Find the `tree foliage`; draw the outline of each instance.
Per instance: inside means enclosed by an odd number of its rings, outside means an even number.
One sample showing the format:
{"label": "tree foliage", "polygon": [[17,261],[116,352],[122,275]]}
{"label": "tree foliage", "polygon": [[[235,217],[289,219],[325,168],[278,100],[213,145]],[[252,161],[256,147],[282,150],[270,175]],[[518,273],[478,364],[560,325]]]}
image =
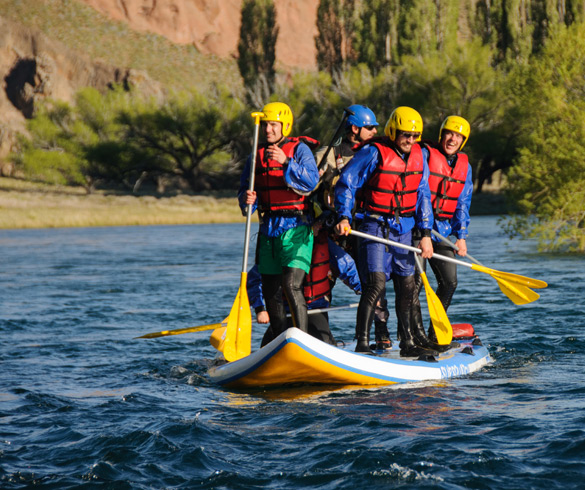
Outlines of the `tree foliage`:
{"label": "tree foliage", "polygon": [[317,22],[318,34],[315,38],[316,59],[319,70],[329,73],[332,77],[336,77],[351,63],[355,62],[355,52],[353,47],[355,16],[355,0],[320,0],[317,12]]}
{"label": "tree foliage", "polygon": [[341,51],[343,36],[343,30],[340,13],[340,3],[335,0],[320,0],[317,13],[317,22],[318,34],[315,38],[316,54],[316,59],[319,70],[327,72],[332,76],[343,68],[343,56]]}
{"label": "tree foliage", "polygon": [[437,51],[451,51],[458,43],[470,41],[476,38],[496,51],[495,59],[499,63],[514,64],[526,62],[531,55],[541,50],[549,34],[549,30],[556,25],[568,25],[582,21],[585,10],[585,0],[562,0],[558,2],[546,0],[363,0],[356,3],[357,19],[353,44],[357,62],[366,64],[376,74],[386,65],[401,65],[403,56],[425,56]]}
{"label": "tree foliage", "polygon": [[248,150],[245,137],[248,133],[241,102],[219,89],[215,94],[201,94],[195,91],[177,93],[162,101],[147,99],[117,89],[103,94],[93,89],[84,89],[77,94],[75,106],[50,102],[27,125],[32,138],[22,140],[22,150],[15,160],[29,178],[56,183],[83,185],[89,193],[100,182],[121,183],[136,190],[145,177],[157,181],[162,178],[178,179],[194,192],[217,186],[217,182],[235,178],[237,163]]}
{"label": "tree foliage", "polygon": [[214,180],[229,175],[233,161],[230,155],[231,146],[234,139],[241,137],[241,123],[242,107],[240,102],[225,93],[218,93],[215,98],[193,91],[174,94],[162,103],[152,100],[133,105],[120,113],[118,118],[128,149],[136,156],[133,160],[140,163],[140,167],[134,167],[134,171],[145,172],[159,175],[178,176],[194,191],[207,190],[211,188]]}
{"label": "tree foliage", "polygon": [[398,25],[400,9],[400,0],[363,0],[359,15],[356,21],[356,25],[354,46],[357,54],[356,61],[367,65],[371,71],[375,74],[392,63],[397,64],[399,60],[398,43]]}
{"label": "tree foliage", "polygon": [[274,90],[275,78],[275,65],[276,43],[279,31],[276,22],[276,10],[272,0],[244,0],[241,11],[241,20],[240,35],[238,45],[238,66],[245,85],[249,92],[250,102],[257,106],[261,106],[263,101],[267,100]]}
{"label": "tree foliage", "polygon": [[119,127],[115,120],[117,111],[124,105],[124,94],[119,90],[113,90],[104,98],[96,89],[82,89],[77,95],[74,107],[62,102],[50,101],[39,109],[38,114],[28,122],[28,129],[32,137],[21,139],[22,151],[17,157],[17,164],[20,164],[26,175],[33,179],[61,184],[74,184],[83,186],[88,192],[92,191],[97,180],[106,177],[110,174],[109,165],[103,165],[103,159],[96,159],[92,151],[95,146],[117,138]]}
{"label": "tree foliage", "polygon": [[585,252],[585,136],[585,66],[582,61],[582,54],[585,50],[585,29],[583,24],[576,24],[570,28],[557,27],[546,44],[541,56],[533,58],[528,66],[518,68],[512,79],[516,104],[514,114],[519,127],[518,154],[509,176],[509,194],[518,207],[518,214],[508,222],[508,230],[512,236],[517,235],[538,237],[541,250],[561,250]]}

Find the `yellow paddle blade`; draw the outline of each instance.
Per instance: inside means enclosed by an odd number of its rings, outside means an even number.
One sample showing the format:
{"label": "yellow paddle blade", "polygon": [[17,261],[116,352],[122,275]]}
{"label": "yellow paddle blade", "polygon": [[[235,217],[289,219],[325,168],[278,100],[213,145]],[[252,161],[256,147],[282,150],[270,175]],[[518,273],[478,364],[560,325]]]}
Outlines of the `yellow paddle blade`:
{"label": "yellow paddle blade", "polygon": [[495,278],[501,290],[514,304],[518,305],[522,305],[530,303],[535,301],[541,296],[527,287],[522,285],[516,284],[500,279]]}
{"label": "yellow paddle blade", "polygon": [[444,308],[438,297],[432,289],[429,283],[425,272],[421,270],[419,272],[424,284],[426,295],[429,313],[438,343],[441,344],[446,345],[451,343],[453,335],[453,330]]}
{"label": "yellow paddle blade", "polygon": [[226,334],[224,343],[223,354],[226,360],[230,362],[246,356],[251,353],[251,333],[252,319],[246,285],[247,277],[247,273],[242,271],[240,286],[238,293],[233,305],[229,317],[228,315]]}
{"label": "yellow paddle blade", "polygon": [[223,327],[216,328],[212,333],[210,337],[210,342],[213,347],[220,352],[224,352],[224,347],[225,339],[227,328],[226,326],[221,326]]}
{"label": "yellow paddle blade", "polygon": [[510,283],[518,284],[530,288],[538,289],[545,288],[549,285],[544,281],[531,278],[512,273],[499,271],[475,264],[471,264],[471,269],[483,272],[490,275],[496,279],[500,279]]}
{"label": "yellow paddle blade", "polygon": [[178,329],[171,330],[167,330],[159,332],[149,333],[135,338],[135,339],[142,338],[157,338],[166,336],[177,335],[188,333],[191,333],[216,329],[226,324],[227,318],[220,323],[217,323],[199,326],[182,328]]}

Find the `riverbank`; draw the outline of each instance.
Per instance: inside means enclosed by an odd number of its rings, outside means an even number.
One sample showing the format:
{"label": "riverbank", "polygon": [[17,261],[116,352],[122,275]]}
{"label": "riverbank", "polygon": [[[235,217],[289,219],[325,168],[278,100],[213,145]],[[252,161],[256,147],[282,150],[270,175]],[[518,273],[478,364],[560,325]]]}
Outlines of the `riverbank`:
{"label": "riverbank", "polygon": [[[0,177],[0,229],[117,226],[228,223],[246,222],[241,214],[235,197],[189,195],[185,194],[165,197],[122,195],[109,192],[97,191],[89,196],[82,187],[54,186],[15,179]],[[472,215],[497,215],[506,214],[506,205],[502,194],[483,193],[474,196],[472,204]]]}
{"label": "riverbank", "polygon": [[89,196],[82,187],[53,186],[14,179],[0,178],[0,229],[117,226],[225,223],[245,222],[245,218],[241,214],[235,197],[218,197],[187,195],[170,196],[166,197],[119,195],[98,191]]}

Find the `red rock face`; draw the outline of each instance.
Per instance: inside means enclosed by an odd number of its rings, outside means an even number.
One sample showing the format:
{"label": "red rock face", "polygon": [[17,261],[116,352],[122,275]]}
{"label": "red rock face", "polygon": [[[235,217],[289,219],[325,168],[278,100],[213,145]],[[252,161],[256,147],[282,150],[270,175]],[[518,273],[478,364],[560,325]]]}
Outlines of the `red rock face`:
{"label": "red rock face", "polygon": [[[193,44],[200,52],[221,57],[237,57],[237,44],[239,36],[242,0],[81,0],[110,18],[125,22],[134,30],[153,32],[164,36],[173,42],[180,44]],[[316,16],[319,0],[275,0],[279,30],[276,53],[278,66],[311,70],[316,68],[314,38],[317,33]]]}
{"label": "red rock face", "polygon": [[156,97],[162,96],[163,89],[159,82],[150,79],[147,73],[137,70],[110,66],[98,60],[93,60],[83,53],[71,51],[58,42],[50,39],[37,30],[7,21],[0,16],[0,72],[2,76],[0,95],[0,174],[6,175],[8,171],[3,159],[16,147],[16,133],[25,132],[25,118],[31,118],[39,101],[48,98],[72,102],[75,94],[80,88],[89,86],[104,90],[113,83],[130,83],[140,88],[143,92]]}

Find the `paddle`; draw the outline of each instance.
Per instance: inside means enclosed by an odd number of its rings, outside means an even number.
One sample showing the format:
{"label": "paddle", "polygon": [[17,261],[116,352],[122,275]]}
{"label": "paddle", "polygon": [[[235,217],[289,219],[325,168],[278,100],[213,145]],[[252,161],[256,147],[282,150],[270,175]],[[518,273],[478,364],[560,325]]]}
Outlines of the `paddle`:
{"label": "paddle", "polygon": [[[535,288],[543,288],[547,287],[547,283],[543,281],[507,272],[503,272],[499,271],[475,264],[470,264],[466,262],[434,253],[433,258],[461,265],[487,274],[499,279],[503,279],[509,283],[510,289],[513,287],[523,286]],[[422,251],[415,247],[388,240],[351,229],[350,232],[354,235],[389,245],[419,253]]]}
{"label": "paddle", "polygon": [[[514,304],[519,305],[527,304],[535,301],[541,296],[522,284],[514,283],[504,279],[500,276],[493,276],[502,291]],[[435,230],[432,230],[432,234],[446,244],[455,250],[459,248],[446,237],[442,235]],[[465,256],[479,266],[484,267],[483,265],[469,254]]]}
{"label": "paddle", "polygon": [[[135,338],[135,339],[142,338],[158,338],[166,336],[178,335],[188,333],[194,333],[202,331],[213,330],[226,327],[227,325],[228,317],[221,322],[212,324],[190,327],[181,328],[172,330],[166,330],[158,332],[149,333]],[[331,311],[352,308],[356,308],[359,303],[352,303],[352,304],[336,306],[325,308],[308,310],[307,315],[330,312]],[[286,316],[291,317],[290,313]]]}
{"label": "paddle", "polygon": [[453,335],[453,330],[444,308],[439,298],[429,284],[428,279],[419,258],[415,253],[414,257],[416,265],[424,285],[429,313],[436,337],[439,344],[447,345],[451,343]]}
{"label": "paddle", "polygon": [[[251,329],[252,321],[249,302],[246,285],[247,281],[247,267],[251,226],[252,205],[248,205],[247,210],[242,268],[240,284],[239,290],[227,320],[227,324],[225,340],[223,346],[223,353],[226,360],[230,362],[246,356],[251,353]],[[249,182],[249,190],[254,191],[255,169],[259,135],[260,119],[264,114],[261,112],[254,112],[250,115],[254,118],[255,127],[254,132],[253,151],[252,149]]]}
{"label": "paddle", "polygon": [[226,326],[228,318],[225,318],[221,323],[217,323],[205,325],[190,327],[182,328],[171,330],[166,330],[158,332],[149,333],[135,338],[135,339],[144,338],[150,339],[151,338],[157,338],[167,336],[178,335],[187,333],[191,333],[203,331],[212,330]]}
{"label": "paddle", "polygon": [[329,143],[327,148],[318,164],[318,169],[321,170],[325,167],[328,155],[335,142],[339,137],[339,135],[345,124],[349,116],[354,115],[354,112],[348,109],[349,108],[344,108],[344,113],[341,121],[332,138]]}

